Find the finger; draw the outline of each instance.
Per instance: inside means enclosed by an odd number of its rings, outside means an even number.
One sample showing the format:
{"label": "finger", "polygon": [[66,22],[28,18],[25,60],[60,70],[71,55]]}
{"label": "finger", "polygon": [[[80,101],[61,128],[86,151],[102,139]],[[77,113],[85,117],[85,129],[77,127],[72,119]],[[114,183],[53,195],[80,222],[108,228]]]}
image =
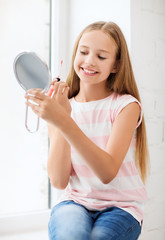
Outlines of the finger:
{"label": "finger", "polygon": [[54,83],[58,82],[58,79],[56,78],[54,78],[50,85],[50,86],[56,84]]}
{"label": "finger", "polygon": [[70,88],[68,86],[66,87],[65,88],[64,94],[63,92],[64,97],[67,97],[68,99],[69,91]]}
{"label": "finger", "polygon": [[26,97],[27,101],[30,100],[36,103],[36,104],[40,104],[42,100],[39,98],[33,95],[25,95],[25,99]]}
{"label": "finger", "polygon": [[34,88],[29,90],[26,92],[26,95],[32,95],[37,98],[43,100],[47,97],[46,96],[43,92],[42,93],[43,89],[38,89]]}
{"label": "finger", "polygon": [[44,90],[40,88],[32,88],[28,90],[27,89],[27,93],[36,92],[42,92]]}
{"label": "finger", "polygon": [[61,82],[56,82],[54,86],[54,94],[55,96],[58,92],[59,94],[59,89],[61,89],[61,86],[65,86],[66,85],[67,86],[65,82],[59,81]]}
{"label": "finger", "polygon": [[57,92],[57,94],[64,94],[65,90],[67,87],[66,83],[63,83],[59,85]]}
{"label": "finger", "polygon": [[40,106],[32,103],[28,101],[25,102],[25,104],[30,107],[31,107],[31,108],[35,113],[39,113]]}
{"label": "finger", "polygon": [[58,79],[54,78],[50,85],[54,85],[57,81],[57,80]]}

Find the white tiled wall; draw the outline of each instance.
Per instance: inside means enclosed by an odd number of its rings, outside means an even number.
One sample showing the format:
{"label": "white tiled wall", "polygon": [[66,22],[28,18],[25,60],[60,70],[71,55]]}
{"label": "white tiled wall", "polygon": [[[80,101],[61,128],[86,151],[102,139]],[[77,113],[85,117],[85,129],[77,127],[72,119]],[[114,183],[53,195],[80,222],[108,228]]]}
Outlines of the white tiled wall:
{"label": "white tiled wall", "polygon": [[165,0],[132,0],[131,3],[131,56],[135,74],[141,94],[146,121],[149,146],[150,158],[151,165],[150,174],[147,184],[147,187],[149,198],[145,208],[145,215],[143,232],[139,240],[165,240],[165,193],[164,189],[165,177],[165,105]]}

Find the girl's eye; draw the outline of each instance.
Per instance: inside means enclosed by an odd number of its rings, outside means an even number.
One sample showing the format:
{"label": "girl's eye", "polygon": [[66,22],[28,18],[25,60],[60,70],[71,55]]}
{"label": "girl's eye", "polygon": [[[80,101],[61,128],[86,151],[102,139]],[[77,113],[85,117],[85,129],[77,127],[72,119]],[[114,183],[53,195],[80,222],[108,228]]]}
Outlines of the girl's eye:
{"label": "girl's eye", "polygon": [[80,52],[82,55],[86,55],[88,53],[84,51],[80,51]]}
{"label": "girl's eye", "polygon": [[105,60],[107,58],[100,56],[97,57],[101,60]]}

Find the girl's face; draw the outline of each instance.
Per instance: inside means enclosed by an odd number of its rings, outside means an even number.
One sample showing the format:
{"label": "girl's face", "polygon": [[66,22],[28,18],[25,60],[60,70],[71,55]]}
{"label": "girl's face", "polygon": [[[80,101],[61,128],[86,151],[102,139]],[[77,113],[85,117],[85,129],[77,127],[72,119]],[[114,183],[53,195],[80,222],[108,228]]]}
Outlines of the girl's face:
{"label": "girl's face", "polygon": [[90,84],[95,84],[103,82],[105,83],[111,72],[112,73],[113,73],[117,71],[116,64],[116,48],[114,40],[109,36],[102,31],[100,30],[92,30],[94,31],[87,32],[83,34],[79,42],[78,48],[76,54],[74,62],[74,68],[76,73],[79,77],[82,82]]}

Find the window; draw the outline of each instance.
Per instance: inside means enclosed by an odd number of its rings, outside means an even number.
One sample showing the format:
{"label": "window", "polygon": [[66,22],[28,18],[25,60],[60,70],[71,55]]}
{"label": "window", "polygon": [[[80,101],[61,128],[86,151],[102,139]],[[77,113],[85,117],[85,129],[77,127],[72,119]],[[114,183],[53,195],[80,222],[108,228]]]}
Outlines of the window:
{"label": "window", "polygon": [[0,187],[1,191],[0,202],[0,216],[6,216],[10,214],[17,214],[35,211],[47,210],[49,201],[48,196],[49,187],[46,165],[48,150],[48,145],[47,128],[44,121],[40,121],[40,130],[34,134],[27,132],[24,125],[25,119],[25,106],[24,91],[17,82],[13,72],[13,63],[14,59],[19,52],[26,51],[34,51],[49,63],[49,31],[50,23],[49,10],[50,4],[48,0],[34,0],[27,1],[17,0],[13,1],[9,0],[2,0],[0,4],[0,27],[1,31],[0,48],[0,73],[1,79],[0,110],[1,114],[0,121],[0,144],[1,148],[0,167]]}

